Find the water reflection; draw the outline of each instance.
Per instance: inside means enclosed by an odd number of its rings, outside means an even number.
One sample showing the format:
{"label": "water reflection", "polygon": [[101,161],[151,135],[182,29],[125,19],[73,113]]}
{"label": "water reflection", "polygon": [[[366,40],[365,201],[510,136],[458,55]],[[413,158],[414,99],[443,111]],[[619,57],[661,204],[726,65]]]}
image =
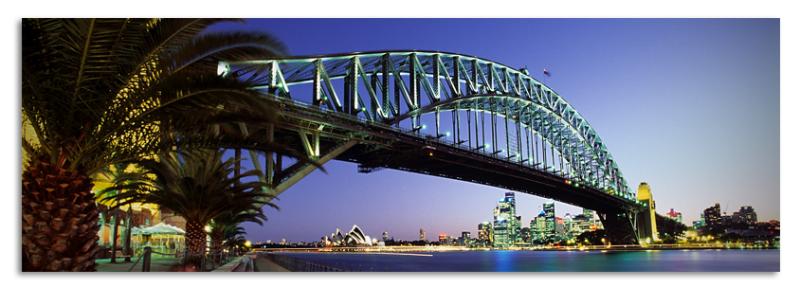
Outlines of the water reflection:
{"label": "water reflection", "polygon": [[421,257],[397,255],[336,253],[285,253],[290,256],[354,271],[465,271],[529,271],[533,272],[564,271],[724,271],[779,271],[779,250],[649,250],[645,251],[480,251],[458,252],[433,252],[431,257]]}

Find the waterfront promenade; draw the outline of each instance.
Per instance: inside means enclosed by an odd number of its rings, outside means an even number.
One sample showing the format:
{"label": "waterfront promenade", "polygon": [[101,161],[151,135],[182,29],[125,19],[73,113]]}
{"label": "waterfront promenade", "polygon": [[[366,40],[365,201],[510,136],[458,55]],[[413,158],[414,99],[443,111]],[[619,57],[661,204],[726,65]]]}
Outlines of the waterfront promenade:
{"label": "waterfront promenade", "polygon": [[291,271],[281,266],[269,259],[263,256],[260,256],[255,259],[255,272],[291,272]]}
{"label": "waterfront promenade", "polygon": [[[134,266],[135,257],[132,262],[124,262],[122,258],[119,259],[117,259],[117,263],[110,263],[110,259],[99,259],[96,261],[97,265],[97,272],[142,272],[142,261],[138,261]],[[179,259],[172,257],[153,257],[151,260],[150,272],[171,272],[178,271]]]}

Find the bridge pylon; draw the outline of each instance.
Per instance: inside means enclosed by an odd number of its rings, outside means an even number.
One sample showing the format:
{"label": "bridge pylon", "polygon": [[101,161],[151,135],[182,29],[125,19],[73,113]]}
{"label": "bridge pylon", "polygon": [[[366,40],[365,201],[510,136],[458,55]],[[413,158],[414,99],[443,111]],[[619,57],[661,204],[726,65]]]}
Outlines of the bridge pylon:
{"label": "bridge pylon", "polygon": [[656,221],[655,203],[649,184],[645,182],[641,182],[638,188],[637,195],[637,200],[643,207],[642,211],[637,214],[637,230],[640,241],[647,242],[654,242],[659,240]]}

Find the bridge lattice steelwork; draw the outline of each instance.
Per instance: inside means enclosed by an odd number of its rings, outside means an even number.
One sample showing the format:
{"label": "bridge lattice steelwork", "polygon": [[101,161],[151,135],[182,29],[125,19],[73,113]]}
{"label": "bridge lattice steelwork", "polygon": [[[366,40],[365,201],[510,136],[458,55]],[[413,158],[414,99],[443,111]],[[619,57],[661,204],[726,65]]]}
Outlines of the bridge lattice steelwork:
{"label": "bridge lattice steelwork", "polygon": [[[421,51],[386,51],[375,52],[220,63],[219,73],[248,78],[262,84],[256,87],[282,98],[351,116],[371,125],[389,126],[424,139],[438,141],[462,149],[477,152],[519,165],[539,170],[564,179],[566,183],[579,187],[584,186],[601,191],[630,202],[635,199],[615,161],[593,128],[563,97],[539,81],[530,76],[526,69],[515,69],[499,63],[471,56],[449,53]],[[318,148],[305,139],[304,143],[312,156],[319,156]]]}
{"label": "bridge lattice steelwork", "polygon": [[[257,137],[256,142],[278,142],[293,147],[300,147],[320,165],[334,159],[358,163],[359,171],[367,173],[382,168],[391,168],[478,183],[546,197],[597,211],[613,243],[638,243],[637,223],[646,205],[637,201],[616,163],[596,132],[580,114],[556,92],[530,76],[526,69],[515,69],[493,61],[460,54],[425,51],[382,51],[346,54],[296,57],[219,63],[218,73],[232,77],[241,77],[257,83],[255,87],[280,104],[282,121],[277,125],[268,124],[264,127],[240,127],[241,135]],[[314,165],[301,162],[287,164],[279,153],[268,152],[264,158],[264,175],[274,194],[278,195],[316,169]],[[257,151],[250,151],[254,166],[262,171]]]}

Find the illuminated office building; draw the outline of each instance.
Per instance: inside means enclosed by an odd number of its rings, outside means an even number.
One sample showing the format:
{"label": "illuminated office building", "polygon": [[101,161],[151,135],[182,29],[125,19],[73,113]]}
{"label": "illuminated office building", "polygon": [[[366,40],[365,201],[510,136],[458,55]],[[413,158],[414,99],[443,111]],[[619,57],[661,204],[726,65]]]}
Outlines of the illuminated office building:
{"label": "illuminated office building", "polygon": [[703,213],[703,217],[704,223],[702,230],[703,234],[710,235],[716,235],[724,233],[723,219],[719,202],[713,206],[705,209]]}
{"label": "illuminated office building", "polygon": [[546,219],[544,211],[540,211],[540,213],[530,221],[531,240],[532,244],[543,244],[547,242],[546,233]]}
{"label": "illuminated office building", "polygon": [[549,242],[554,242],[556,239],[556,225],[555,208],[555,204],[552,202],[542,204],[545,218],[545,223],[546,227],[544,232],[546,241]]}
{"label": "illuminated office building", "polygon": [[520,218],[516,214],[516,209],[515,196],[513,192],[506,192],[504,198],[498,202],[497,206],[494,210],[494,224],[493,222],[494,238],[493,245],[494,247],[503,248],[509,247],[518,242],[519,238]]}
{"label": "illuminated office building", "polygon": [[463,231],[461,234],[461,238],[460,236],[458,240],[460,246],[468,246],[470,245],[472,241],[471,237],[471,233],[467,231]]}
{"label": "illuminated office building", "polygon": [[493,241],[493,228],[490,222],[483,222],[478,225],[478,240],[482,246],[488,246],[492,245]]}

